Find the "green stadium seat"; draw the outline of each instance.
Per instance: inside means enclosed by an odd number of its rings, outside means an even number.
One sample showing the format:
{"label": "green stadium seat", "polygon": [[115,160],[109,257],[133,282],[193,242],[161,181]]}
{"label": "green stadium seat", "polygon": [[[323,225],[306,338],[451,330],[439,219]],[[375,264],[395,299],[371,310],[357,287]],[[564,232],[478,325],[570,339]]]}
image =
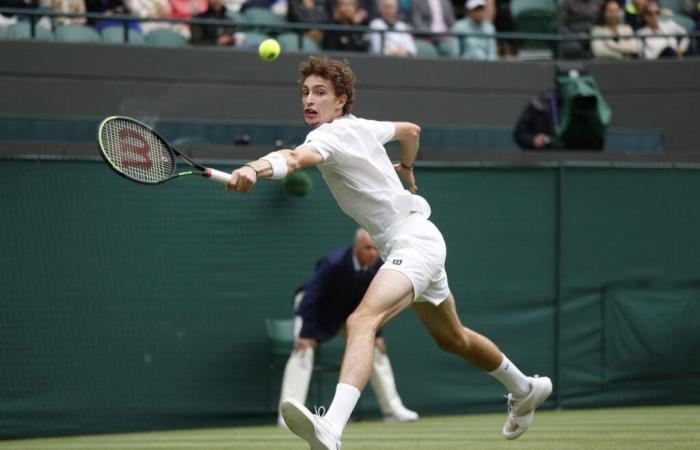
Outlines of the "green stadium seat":
{"label": "green stadium seat", "polygon": [[256,49],[264,40],[269,39],[269,35],[259,32],[254,31],[244,32],[244,40],[241,47],[246,48],[252,48]]}
{"label": "green stadium seat", "polygon": [[[7,27],[6,32],[6,38],[8,39],[17,40],[32,39],[31,32],[31,25],[29,21],[21,21]],[[34,38],[38,40],[54,40],[54,34],[50,29],[37,25],[36,24],[35,33],[36,33]]]}
{"label": "green stadium seat", "polygon": [[185,47],[189,46],[188,40],[180,34],[174,31],[166,29],[156,29],[151,31],[146,35],[145,40],[148,45],[163,47]]}
{"label": "green stadium seat", "polygon": [[227,17],[232,21],[237,24],[243,24],[247,23],[247,20],[245,16],[241,12],[227,11]]}
{"label": "green stadium seat", "polygon": [[68,25],[63,25],[56,28],[55,35],[57,41],[83,43],[97,43],[101,42],[100,34],[94,28],[84,25],[75,25],[72,24]]}
{"label": "green stadium seat", "polygon": [[675,15],[679,14],[683,14],[683,0],[659,0],[659,6],[663,9],[667,9],[671,11]]}
{"label": "green stadium seat", "polygon": [[287,33],[283,33],[277,36],[277,41],[279,42],[280,46],[283,51],[291,51],[312,53],[316,53],[321,51],[318,43],[304,34],[301,35],[301,45],[300,47],[299,33],[288,32]]}
{"label": "green stadium seat", "polygon": [[[512,0],[510,6],[515,32],[526,33],[545,33],[547,34],[556,32],[556,25],[555,18],[557,6],[553,0]],[[547,42],[526,40],[518,43],[521,48],[532,49],[551,49],[552,44]]]}
{"label": "green stadium seat", "polygon": [[286,19],[274,13],[270,10],[266,8],[251,7],[245,10],[242,14],[245,21],[244,23],[258,25],[273,25],[271,27],[259,26],[247,29],[263,32],[275,32],[275,33],[283,31],[280,27],[275,27],[274,25],[283,25],[288,23]]}
{"label": "green stadium seat", "polygon": [[0,40],[5,39],[7,34],[7,26],[0,26]]}
{"label": "green stadium seat", "polygon": [[143,34],[131,28],[127,28],[128,32],[128,42],[124,42],[124,27],[116,25],[118,26],[109,26],[102,29],[101,34],[101,39],[103,43],[112,44],[119,44],[140,45],[146,44]]}
{"label": "green stadium seat", "polygon": [[423,39],[417,38],[419,39],[415,39],[416,51],[416,56],[423,58],[438,58],[440,55],[438,50],[430,41]]}
{"label": "green stadium seat", "polygon": [[668,20],[672,20],[685,29],[689,33],[693,31],[695,27],[695,22],[690,18],[684,15],[677,14],[669,17]]}

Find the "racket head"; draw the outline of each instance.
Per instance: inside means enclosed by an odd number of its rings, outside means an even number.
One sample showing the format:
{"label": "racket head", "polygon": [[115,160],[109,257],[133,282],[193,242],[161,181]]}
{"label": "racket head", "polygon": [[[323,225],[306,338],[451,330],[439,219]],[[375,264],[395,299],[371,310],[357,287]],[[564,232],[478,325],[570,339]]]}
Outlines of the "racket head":
{"label": "racket head", "polygon": [[169,144],[150,127],[132,118],[121,116],[111,116],[101,122],[98,129],[98,147],[101,155],[108,165],[118,174],[132,181],[149,185],[158,184],[173,178],[176,170],[175,152]]}

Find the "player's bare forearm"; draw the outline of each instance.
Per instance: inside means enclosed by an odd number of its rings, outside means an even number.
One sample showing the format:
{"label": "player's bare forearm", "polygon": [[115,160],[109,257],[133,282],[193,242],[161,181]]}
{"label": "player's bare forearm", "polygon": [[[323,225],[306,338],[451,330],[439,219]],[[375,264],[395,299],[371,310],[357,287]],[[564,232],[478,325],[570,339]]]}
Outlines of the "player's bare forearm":
{"label": "player's bare forearm", "polygon": [[[269,159],[260,159],[249,162],[233,171],[231,179],[226,188],[235,190],[238,192],[248,192],[253,188],[258,179],[273,177],[275,170],[272,163]],[[281,157],[284,162],[282,166],[283,174],[290,173],[301,169],[319,164],[323,161],[323,157],[312,146],[301,146],[294,150],[288,149],[284,149],[273,152],[267,156],[275,155]]]}
{"label": "player's bare forearm", "polygon": [[408,122],[395,122],[395,132],[394,139],[398,140],[400,144],[400,162],[394,165],[394,167],[400,177],[406,182],[408,190],[414,194],[417,192],[417,188],[413,171],[413,166],[416,160],[419,147],[420,129],[418,125]]}
{"label": "player's bare forearm", "polygon": [[400,161],[403,166],[412,167],[416,159],[419,147],[420,134],[421,130],[419,126],[413,123],[407,122],[395,122],[395,133],[394,138],[400,142]]}

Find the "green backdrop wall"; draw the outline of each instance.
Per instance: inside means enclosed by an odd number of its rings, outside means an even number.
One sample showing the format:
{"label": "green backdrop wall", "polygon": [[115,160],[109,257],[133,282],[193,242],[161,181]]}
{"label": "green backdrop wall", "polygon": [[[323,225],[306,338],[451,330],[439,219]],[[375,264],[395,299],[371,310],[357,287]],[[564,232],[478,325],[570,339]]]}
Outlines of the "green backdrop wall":
{"label": "green backdrop wall", "polygon": [[[280,372],[269,373],[263,319],[290,317],[292,291],[310,275],[316,258],[351,241],[355,225],[338,210],[316,170],[309,171],[316,188],[305,198],[288,197],[277,182],[264,181],[250,195],[227,193],[217,184],[188,178],[152,188],[131,184],[111,173],[100,161],[0,160],[0,286],[0,437],[69,434],[273,422]],[[448,271],[463,322],[493,338],[525,372],[552,375],[557,391],[547,406],[577,407],[648,403],[700,402],[700,173],[695,169],[582,167],[418,167],[419,190],[433,205],[433,219],[448,240]],[[403,402],[423,415],[504,410],[501,385],[456,358],[438,351],[411,311],[403,312],[385,330]],[[319,397],[311,395],[310,402],[327,403],[336,382],[327,374]],[[364,418],[378,414],[370,389],[358,408]]]}

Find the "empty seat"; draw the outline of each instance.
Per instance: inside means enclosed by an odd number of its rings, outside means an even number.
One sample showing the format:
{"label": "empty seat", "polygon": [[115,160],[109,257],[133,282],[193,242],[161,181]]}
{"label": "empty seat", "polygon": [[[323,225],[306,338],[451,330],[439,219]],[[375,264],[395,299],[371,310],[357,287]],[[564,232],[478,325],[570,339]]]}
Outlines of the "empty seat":
{"label": "empty seat", "polygon": [[320,47],[315,41],[304,34],[300,34],[292,32],[288,32],[278,35],[277,40],[279,43],[282,50],[287,51],[296,51],[313,53],[320,52]]}
{"label": "empty seat", "polygon": [[189,43],[185,37],[174,31],[166,29],[155,29],[148,33],[145,39],[147,44],[155,46],[166,47],[185,47],[189,45]]}
{"label": "empty seat", "polygon": [[56,28],[55,35],[57,41],[83,43],[97,43],[102,42],[99,33],[94,28],[84,25],[78,25],[71,24],[67,25],[63,25]]}
{"label": "empty seat", "polygon": [[108,26],[110,27],[103,28],[101,32],[101,39],[103,43],[114,44],[124,44],[122,43],[141,45],[146,43],[143,34],[131,28],[127,28],[128,32],[128,41],[125,41],[124,26]]}
{"label": "empty seat", "polygon": [[424,58],[435,58],[439,57],[439,53],[437,49],[431,42],[424,39],[417,38],[419,39],[415,39],[416,51],[416,56]]}
{"label": "empty seat", "polygon": [[35,34],[32,38],[31,27],[31,23],[28,21],[20,21],[7,27],[6,34],[7,39],[15,39],[19,40],[24,39],[53,40],[54,36],[53,32],[49,29],[38,25],[35,26]]}
{"label": "empty seat", "polygon": [[269,36],[263,33],[253,31],[249,31],[244,33],[244,39],[240,47],[247,48],[253,48],[257,49],[258,46],[265,40],[269,38]]}

